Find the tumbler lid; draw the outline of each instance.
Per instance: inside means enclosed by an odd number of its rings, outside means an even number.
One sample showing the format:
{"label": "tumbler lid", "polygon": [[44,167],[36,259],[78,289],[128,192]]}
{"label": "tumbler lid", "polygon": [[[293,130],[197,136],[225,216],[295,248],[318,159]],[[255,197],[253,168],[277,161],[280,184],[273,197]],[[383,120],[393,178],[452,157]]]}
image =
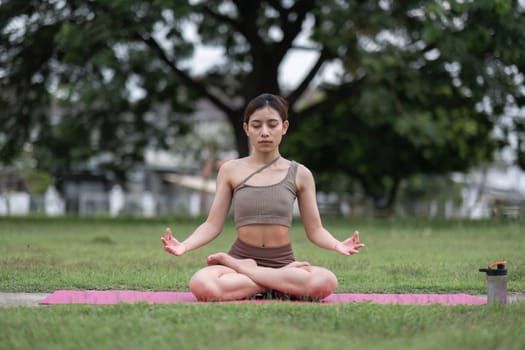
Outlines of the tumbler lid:
{"label": "tumbler lid", "polygon": [[[479,272],[486,272],[488,276],[500,276],[507,275],[507,269],[505,269],[506,261],[498,261],[488,265],[488,268],[485,268],[479,269]],[[498,267],[495,270],[494,267]]]}

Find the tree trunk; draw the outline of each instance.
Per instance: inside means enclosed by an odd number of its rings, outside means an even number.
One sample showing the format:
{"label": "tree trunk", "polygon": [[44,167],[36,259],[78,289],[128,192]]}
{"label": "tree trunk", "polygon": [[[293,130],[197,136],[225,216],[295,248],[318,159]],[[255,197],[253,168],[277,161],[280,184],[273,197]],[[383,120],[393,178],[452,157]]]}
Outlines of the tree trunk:
{"label": "tree trunk", "polygon": [[234,129],[235,142],[239,157],[244,157],[249,155],[249,142],[245,132],[242,125],[242,111],[240,112],[236,112],[234,117],[229,119]]}

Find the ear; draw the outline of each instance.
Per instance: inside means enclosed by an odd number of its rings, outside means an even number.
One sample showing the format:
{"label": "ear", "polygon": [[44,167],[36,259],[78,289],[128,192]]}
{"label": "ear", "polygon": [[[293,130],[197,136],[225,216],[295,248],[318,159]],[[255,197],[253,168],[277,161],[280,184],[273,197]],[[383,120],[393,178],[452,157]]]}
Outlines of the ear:
{"label": "ear", "polygon": [[282,135],[286,135],[289,125],[288,119],[287,121],[286,119],[283,123],[283,130]]}
{"label": "ear", "polygon": [[248,136],[248,124],[245,122],[243,122],[243,128],[247,136]]}

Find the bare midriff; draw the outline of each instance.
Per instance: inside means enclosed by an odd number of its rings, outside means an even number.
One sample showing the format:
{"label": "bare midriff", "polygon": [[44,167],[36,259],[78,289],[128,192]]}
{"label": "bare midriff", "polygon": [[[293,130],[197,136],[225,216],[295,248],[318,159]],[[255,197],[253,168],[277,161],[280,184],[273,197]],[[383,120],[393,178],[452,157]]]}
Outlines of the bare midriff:
{"label": "bare midriff", "polygon": [[251,224],[238,228],[238,238],[245,243],[255,246],[262,247],[278,247],[286,245],[290,243],[290,231],[289,227],[280,225],[266,224]]}

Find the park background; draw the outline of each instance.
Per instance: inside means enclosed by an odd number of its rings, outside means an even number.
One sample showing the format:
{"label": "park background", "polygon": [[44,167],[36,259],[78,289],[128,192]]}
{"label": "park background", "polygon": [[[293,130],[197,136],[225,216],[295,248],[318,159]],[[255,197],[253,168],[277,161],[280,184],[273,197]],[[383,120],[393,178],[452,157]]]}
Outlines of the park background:
{"label": "park background", "polygon": [[[236,234],[230,217],[221,235],[207,246],[177,259],[164,253],[159,239],[167,225],[183,240],[201,222],[211,202],[216,172],[224,160],[250,153],[241,125],[244,103],[262,92],[280,93],[290,101],[291,130],[282,143],[282,156],[305,163],[314,173],[325,226],[340,240],[358,228],[367,247],[351,260],[313,246],[306,238],[299,220],[295,219],[291,235],[297,257],[334,270],[339,280],[339,292],[486,294],[486,277],[477,270],[496,260],[507,259],[509,295],[523,295],[525,288],[523,224],[524,188],[525,3],[521,0],[436,1],[244,0],[219,1],[61,0],[37,1],[0,0],[0,292],[50,293],[58,289],[188,291],[187,282],[209,253],[228,249]],[[372,349],[523,349],[525,342],[525,303],[470,306],[346,304],[327,306],[313,304],[271,303],[267,305],[144,305],[17,307],[0,308],[0,349],[120,349],[166,348],[195,349],[223,348],[234,349],[339,349],[344,345]]]}
{"label": "park background", "polygon": [[247,101],[264,91],[282,95],[289,99],[291,128],[281,147],[284,156],[305,163],[316,175],[321,213],[348,216],[410,216],[483,218],[495,216],[522,216],[525,193],[525,146],[523,1],[281,1],[255,1],[247,3],[224,1],[150,1],[60,1],[1,2],[0,129],[0,215],[43,213],[47,215],[130,215],[151,216],[178,213],[193,215],[205,214],[212,200],[215,174],[224,160],[249,154],[247,139],[242,131],[242,112]]}

